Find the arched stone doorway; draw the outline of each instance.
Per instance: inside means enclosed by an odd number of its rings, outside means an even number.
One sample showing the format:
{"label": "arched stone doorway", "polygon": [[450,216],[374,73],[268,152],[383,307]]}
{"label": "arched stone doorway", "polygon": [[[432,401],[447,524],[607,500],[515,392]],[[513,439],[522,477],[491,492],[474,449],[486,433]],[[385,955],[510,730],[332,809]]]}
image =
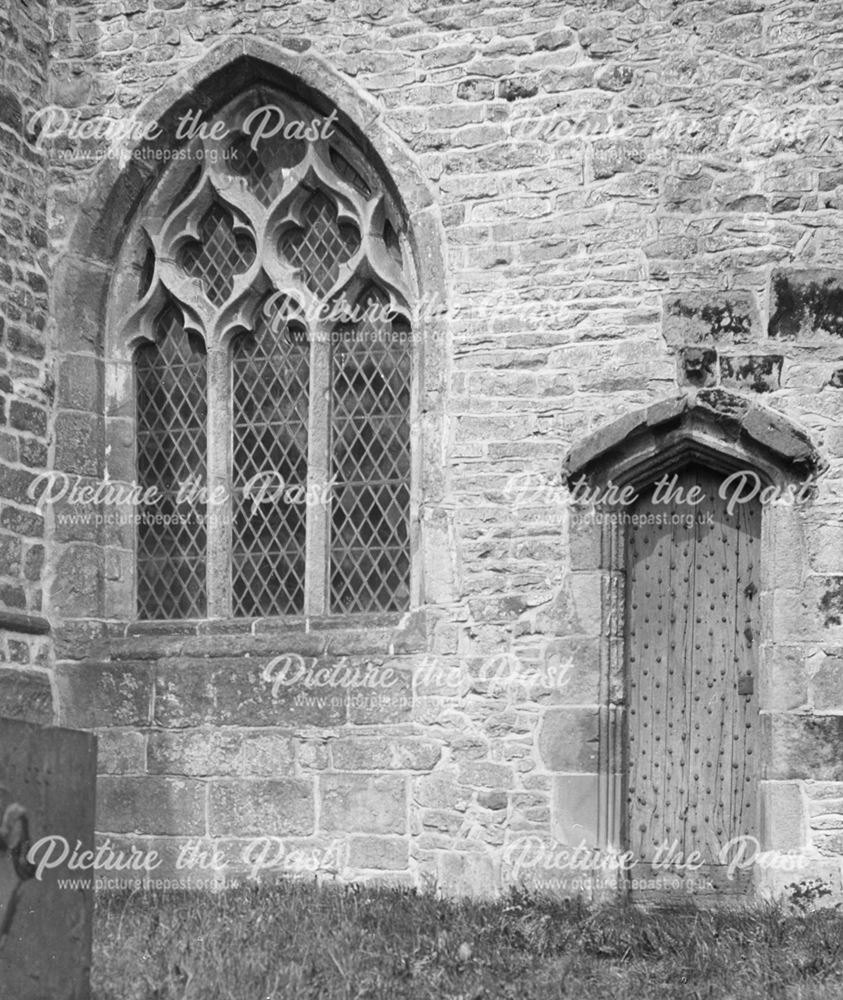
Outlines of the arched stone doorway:
{"label": "arched stone doorway", "polygon": [[766,775],[763,684],[769,647],[769,598],[774,585],[770,539],[800,504],[810,502],[811,484],[823,465],[807,434],[776,413],[719,389],[663,401],[595,432],[568,455],[564,469],[575,497],[587,487],[608,494],[592,532],[599,533],[603,635],[601,657],[605,701],[600,710],[596,846],[629,852],[634,863],[622,884],[637,900],[690,893],[732,895],[748,892],[752,885],[752,868],[729,869],[738,838],[751,838],[763,849],[765,834],[762,786]]}

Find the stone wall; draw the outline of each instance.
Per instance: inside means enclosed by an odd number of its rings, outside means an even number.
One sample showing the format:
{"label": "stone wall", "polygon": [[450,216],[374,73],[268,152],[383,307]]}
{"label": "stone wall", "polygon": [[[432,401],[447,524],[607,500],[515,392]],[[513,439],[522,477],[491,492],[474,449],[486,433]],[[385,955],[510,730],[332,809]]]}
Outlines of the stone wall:
{"label": "stone wall", "polygon": [[45,103],[48,90],[48,17],[45,5],[13,0],[0,12],[0,715],[40,722],[52,722],[52,700],[48,674],[50,652],[47,621],[42,617],[45,524],[26,492],[37,471],[48,466],[53,394],[53,371],[49,352],[47,303],[49,268],[46,211],[47,175],[45,156],[28,141],[24,125],[31,114]]}
{"label": "stone wall", "polygon": [[[333,867],[346,877],[384,872],[397,881],[436,881],[454,891],[489,891],[513,877],[504,848],[524,833],[569,840],[577,829],[598,842],[612,793],[598,782],[615,765],[605,711],[624,700],[607,662],[608,608],[599,533],[571,529],[560,469],[566,452],[597,427],[685,389],[719,388],[770,407],[806,430],[829,466],[813,498],[792,516],[770,520],[763,551],[771,583],[764,599],[765,841],[779,851],[806,851],[839,887],[843,823],[840,722],[843,705],[843,341],[840,328],[843,120],[835,99],[842,60],[834,37],[841,3],[510,3],[341,2],[202,3],[185,0],[106,0],[53,7],[52,94],[79,114],[143,120],[144,104],[169,87],[256,45],[292,72],[324,59],[323,89],[386,150],[394,147],[399,194],[412,166],[431,193],[425,240],[416,241],[420,271],[433,240],[447,259],[445,352],[423,372],[436,398],[424,456],[442,494],[429,502],[439,532],[421,610],[400,621],[302,624],[299,630],[268,622],[142,628],[108,612],[106,595],[132,568],[110,563],[103,534],[83,527],[55,528],[49,613],[57,629],[62,721],[101,734],[100,829],[104,835],[150,837],[171,855],[195,836],[232,847],[256,833],[284,836],[308,851],[330,850],[337,836],[349,854]],[[102,310],[110,277],[106,263],[79,272],[149,181],[149,172],[129,167],[124,202],[90,199],[119,173],[113,160],[98,168],[61,155],[71,141],[54,144],[49,242],[56,266],[58,389],[56,468],[94,478],[106,474]],[[339,687],[324,704],[302,702],[261,675],[267,662],[284,655],[305,657],[307,667],[386,662],[400,680],[378,713]]]}

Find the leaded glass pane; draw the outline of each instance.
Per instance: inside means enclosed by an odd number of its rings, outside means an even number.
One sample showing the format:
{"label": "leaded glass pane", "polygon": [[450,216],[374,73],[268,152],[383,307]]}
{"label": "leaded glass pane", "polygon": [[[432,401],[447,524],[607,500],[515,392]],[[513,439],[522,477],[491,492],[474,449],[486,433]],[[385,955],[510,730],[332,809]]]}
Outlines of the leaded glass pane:
{"label": "leaded glass pane", "polygon": [[303,328],[287,318],[288,310],[283,304],[272,322],[261,312],[255,330],[238,338],[234,345],[232,362],[234,511],[232,565],[233,611],[236,616],[280,615],[302,613],[304,605],[305,549],[310,344]]}
{"label": "leaded glass pane", "polygon": [[386,300],[372,288],[357,305],[362,314],[357,321],[335,330],[331,367],[332,373],[331,451],[334,484],[331,523],[330,609],[332,613],[405,610],[409,602],[409,513],[410,489],[409,411],[411,367],[409,328],[405,321],[388,313]]}
{"label": "leaded glass pane", "polygon": [[360,234],[356,227],[347,223],[339,223],[337,209],[333,202],[321,191],[316,191],[308,198],[303,210],[304,228],[295,228],[287,232],[282,239],[280,249],[283,256],[300,271],[309,289],[321,296],[325,296],[332,288],[337,279],[341,265],[352,258],[360,247]]}
{"label": "leaded glass pane", "polygon": [[235,173],[246,179],[250,191],[265,205],[269,205],[281,190],[285,171],[301,161],[306,151],[305,141],[293,139],[284,139],[282,135],[276,135],[271,138],[264,138],[254,144],[252,137],[241,134],[232,144],[229,150],[229,162]]}
{"label": "leaded glass pane", "polygon": [[208,298],[215,306],[225,302],[231,293],[235,275],[245,272],[255,259],[255,249],[253,241],[245,234],[235,232],[232,213],[215,201],[203,217],[200,227],[200,239],[188,242],[183,249],[181,262],[184,269],[188,274],[201,280]]}
{"label": "leaded glass pane", "polygon": [[202,618],[206,613],[205,559],[206,555],[205,504],[197,501],[177,503],[180,488],[188,491],[192,483],[204,488],[206,476],[206,354],[200,339],[185,332],[178,309],[167,307],[156,324],[157,343],[140,346],[135,355],[137,414],[137,479],[139,486],[157,488],[161,501],[139,508],[137,554],[139,616],[144,619]]}

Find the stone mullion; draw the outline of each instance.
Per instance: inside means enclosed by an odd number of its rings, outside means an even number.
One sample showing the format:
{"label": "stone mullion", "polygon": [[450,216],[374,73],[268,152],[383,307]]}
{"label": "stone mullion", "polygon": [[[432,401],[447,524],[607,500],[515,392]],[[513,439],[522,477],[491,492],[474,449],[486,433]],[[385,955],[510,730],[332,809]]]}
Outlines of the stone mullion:
{"label": "stone mullion", "polygon": [[306,531],[305,615],[310,616],[328,614],[329,536],[330,503],[325,500],[331,465],[330,445],[331,371],[331,355],[330,332],[327,324],[320,323],[311,335],[309,414]]}
{"label": "stone mullion", "polygon": [[222,618],[231,616],[232,483],[231,454],[231,380],[228,347],[215,344],[209,346],[207,358],[207,479],[209,503],[206,508],[207,540],[207,617]]}

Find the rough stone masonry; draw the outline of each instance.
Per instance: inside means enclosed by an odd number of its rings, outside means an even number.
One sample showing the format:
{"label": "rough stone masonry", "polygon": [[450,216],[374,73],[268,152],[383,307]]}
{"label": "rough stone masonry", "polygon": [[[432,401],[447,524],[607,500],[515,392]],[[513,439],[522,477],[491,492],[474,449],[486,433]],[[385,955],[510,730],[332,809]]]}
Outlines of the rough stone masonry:
{"label": "rough stone masonry", "polygon": [[[575,449],[598,466],[609,449],[648,461],[680,444],[717,438],[717,451],[750,455],[787,475],[818,473],[809,499],[764,515],[759,659],[761,848],[809,859],[804,872],[841,890],[843,819],[843,128],[839,2],[611,0],[597,2],[366,0],[9,0],[0,17],[0,625],[0,716],[88,729],[100,737],[97,824],[101,841],[158,850],[172,873],[183,851],[215,851],[239,872],[252,839],[272,836],[328,877],[370,879],[480,894],[547,873],[515,864],[519,842],[623,847],[618,795],[624,699],[623,623],[609,536],[572,517],[562,462]],[[155,175],[154,165],[65,157],[69,142],[38,143],[26,123],[46,103],[115,121],[161,115],[178,101],[207,100],[206,80],[225,81],[228,65],[280,75],[335,105],[369,144],[407,211],[420,284],[443,303],[419,334],[418,589],[411,612],[352,621],[217,620],[144,624],[134,619],[132,537],[35,507],[29,489],[39,470],[58,470],[91,481],[126,478],[116,458],[131,450],[131,413],[112,412],[106,314],[120,234]],[[338,682],[312,690],[273,684],[273,670],[343,665],[392,670],[390,688],[376,700]],[[758,888],[780,888],[800,875],[771,867],[758,870]]]}

